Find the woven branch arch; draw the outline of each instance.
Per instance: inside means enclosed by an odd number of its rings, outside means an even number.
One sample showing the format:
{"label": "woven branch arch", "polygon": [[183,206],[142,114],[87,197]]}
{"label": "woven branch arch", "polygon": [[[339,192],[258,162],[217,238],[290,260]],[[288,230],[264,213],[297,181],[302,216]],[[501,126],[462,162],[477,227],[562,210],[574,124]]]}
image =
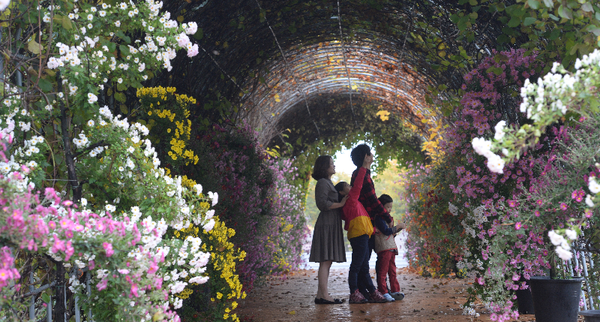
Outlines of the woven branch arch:
{"label": "woven branch arch", "polygon": [[[281,138],[280,133],[298,123],[316,123],[314,110],[331,108],[325,102],[344,100],[355,120],[347,124],[349,130],[360,128],[355,109],[362,108],[364,101],[398,115],[421,130],[425,129],[421,119],[441,114],[431,112],[435,107],[425,102],[429,87],[443,84],[452,89],[461,87],[463,73],[477,63],[477,59],[488,55],[492,49],[502,49],[496,39],[503,34],[504,24],[498,20],[496,11],[472,7],[466,1],[418,0],[409,1],[371,0],[266,1],[262,0],[190,0],[184,3],[174,2],[165,4],[166,9],[187,21],[196,21],[200,29],[200,54],[194,60],[175,64],[172,73],[183,76],[169,79],[169,84],[198,98],[199,106],[195,112],[198,117],[218,117],[226,110],[232,118],[245,120],[260,131],[260,142],[267,145]],[[451,18],[456,12],[471,18],[459,20],[457,24],[468,23],[460,29]],[[310,136],[318,137],[325,134],[316,124]],[[518,46],[520,39],[515,39],[513,46]],[[451,64],[448,57],[454,57]]]}

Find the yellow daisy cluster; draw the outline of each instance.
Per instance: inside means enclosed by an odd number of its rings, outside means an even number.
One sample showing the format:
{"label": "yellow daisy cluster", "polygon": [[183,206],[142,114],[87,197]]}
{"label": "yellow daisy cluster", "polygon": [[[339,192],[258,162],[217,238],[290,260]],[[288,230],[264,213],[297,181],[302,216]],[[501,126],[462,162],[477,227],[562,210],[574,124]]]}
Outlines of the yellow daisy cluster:
{"label": "yellow daisy cluster", "polygon": [[202,248],[203,251],[210,251],[211,255],[210,263],[214,266],[214,270],[220,273],[221,280],[225,282],[227,286],[221,289],[222,292],[216,292],[215,297],[211,298],[211,301],[226,299],[227,300],[232,300],[230,307],[226,307],[224,310],[223,320],[231,319],[233,321],[240,321],[236,314],[229,314],[238,306],[237,299],[245,299],[246,293],[242,291],[243,285],[239,282],[239,277],[236,272],[236,262],[244,260],[246,255],[244,251],[238,249],[234,249],[234,244],[228,240],[235,235],[235,230],[228,227],[214,216],[216,222],[214,228],[209,232],[205,232],[209,237],[207,242],[203,243]]}
{"label": "yellow daisy cluster", "polygon": [[147,126],[151,130],[155,127],[159,127],[167,133],[167,141],[171,145],[171,149],[167,154],[173,161],[182,160],[186,165],[198,163],[199,158],[191,149],[186,149],[187,143],[190,139],[192,124],[191,120],[189,120],[190,112],[188,107],[197,103],[195,99],[184,94],[176,94],[174,87],[154,87],[150,88],[141,88],[137,90],[137,96],[140,100],[149,120]]}

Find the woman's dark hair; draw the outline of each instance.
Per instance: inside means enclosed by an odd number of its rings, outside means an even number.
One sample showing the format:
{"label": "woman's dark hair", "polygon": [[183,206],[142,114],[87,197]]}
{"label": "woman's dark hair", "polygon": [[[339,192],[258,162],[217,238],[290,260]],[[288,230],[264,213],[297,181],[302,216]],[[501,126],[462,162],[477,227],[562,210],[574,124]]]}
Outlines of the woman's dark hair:
{"label": "woman's dark hair", "polygon": [[393,200],[390,196],[386,194],[382,194],[378,199],[381,203],[383,205],[384,205],[388,203],[392,203],[393,201]]}
{"label": "woman's dark hair", "polygon": [[351,151],[351,155],[352,161],[357,167],[361,167],[363,163],[365,156],[371,154],[371,150],[369,146],[366,144],[361,144],[357,146]]}
{"label": "woman's dark hair", "polygon": [[327,155],[322,155],[317,158],[315,162],[312,175],[311,175],[313,179],[318,180],[324,178],[328,178],[329,176],[327,172],[330,166],[330,163],[332,159],[332,157]]}
{"label": "woman's dark hair", "polygon": [[344,190],[345,185],[349,184],[343,181],[341,181],[335,185],[335,188],[338,193],[338,202],[339,202],[343,199],[344,195],[343,196],[340,192]]}

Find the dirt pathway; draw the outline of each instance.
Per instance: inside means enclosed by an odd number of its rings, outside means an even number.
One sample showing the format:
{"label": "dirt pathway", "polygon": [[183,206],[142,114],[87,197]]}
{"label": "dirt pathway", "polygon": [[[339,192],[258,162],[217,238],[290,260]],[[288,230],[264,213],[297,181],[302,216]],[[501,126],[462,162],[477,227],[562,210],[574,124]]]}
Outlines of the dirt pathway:
{"label": "dirt pathway", "polygon": [[[463,316],[460,305],[465,302],[467,294],[466,290],[470,281],[464,279],[450,278],[425,278],[415,274],[407,273],[404,269],[399,269],[399,279],[402,290],[406,295],[405,300],[388,303],[378,304],[365,304],[315,305],[314,298],[316,292],[317,274],[315,270],[302,270],[289,275],[287,279],[283,280],[279,277],[269,278],[265,284],[252,291],[245,300],[241,302],[237,314],[246,322],[279,321],[301,322],[316,321],[417,321],[491,321],[482,305],[477,306],[480,317],[473,317]],[[330,283],[330,293],[333,297],[347,299],[349,291],[347,284],[347,270],[331,270]],[[518,321],[535,321],[533,315],[522,315]]]}

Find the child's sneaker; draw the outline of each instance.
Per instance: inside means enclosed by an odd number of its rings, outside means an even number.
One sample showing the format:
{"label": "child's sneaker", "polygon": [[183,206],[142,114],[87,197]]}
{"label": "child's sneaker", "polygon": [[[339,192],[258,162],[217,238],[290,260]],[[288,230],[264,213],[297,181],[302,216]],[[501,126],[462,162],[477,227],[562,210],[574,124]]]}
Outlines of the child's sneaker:
{"label": "child's sneaker", "polygon": [[369,302],[372,303],[386,303],[388,302],[382,294],[377,290],[373,291],[375,292],[370,293],[370,297]]}
{"label": "child's sneaker", "polygon": [[350,296],[349,301],[350,304],[358,304],[367,303],[368,301],[357,288]]}
{"label": "child's sneaker", "polygon": [[391,293],[391,296],[396,300],[403,300],[405,296],[405,294],[401,292],[394,292],[396,293]]}
{"label": "child's sneaker", "polygon": [[388,302],[392,302],[396,300],[388,293],[384,293],[386,294],[383,294],[383,296]]}

